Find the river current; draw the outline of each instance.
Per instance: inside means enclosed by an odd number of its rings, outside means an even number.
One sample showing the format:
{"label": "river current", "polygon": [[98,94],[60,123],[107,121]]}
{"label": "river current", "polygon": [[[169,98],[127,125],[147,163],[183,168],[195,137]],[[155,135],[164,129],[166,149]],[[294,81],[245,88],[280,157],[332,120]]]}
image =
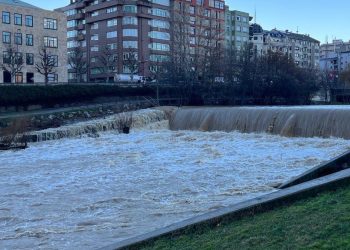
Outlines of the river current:
{"label": "river current", "polygon": [[141,129],[135,129],[128,135],[111,132],[102,132],[98,138],[88,137],[74,138],[34,143],[25,151],[0,152],[0,249],[94,249],[177,222],[181,220],[267,193],[275,191],[274,186],[287,180],[322,162],[340,154],[350,148],[350,141],[341,139],[299,138],[288,138],[275,135],[228,132],[173,131],[167,130],[167,122],[160,122]]}

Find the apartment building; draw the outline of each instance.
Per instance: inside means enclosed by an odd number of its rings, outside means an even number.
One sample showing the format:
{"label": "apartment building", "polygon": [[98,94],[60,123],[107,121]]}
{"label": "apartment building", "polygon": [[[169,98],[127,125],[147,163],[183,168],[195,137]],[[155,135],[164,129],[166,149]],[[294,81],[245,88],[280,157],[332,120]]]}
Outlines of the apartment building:
{"label": "apartment building", "polygon": [[347,70],[350,66],[350,40],[349,42],[345,42],[342,40],[334,40],[330,43],[322,44],[320,50],[320,69],[322,70],[326,70],[335,73],[332,75],[337,75],[342,71]]}
{"label": "apartment building", "polygon": [[243,46],[249,42],[249,30],[250,26],[249,22],[253,19],[248,13],[240,11],[234,10],[230,11],[227,5],[225,8],[225,48],[230,49],[234,48],[239,50]]}
{"label": "apartment building", "polygon": [[310,36],[291,32],[287,30],[286,31],[282,31],[275,29],[269,31],[264,31],[257,33],[253,33],[250,38],[254,51],[259,55],[266,54],[268,51],[279,52],[286,54],[291,57],[294,61],[296,65],[300,67],[307,68],[318,68],[320,60],[320,42]]}
{"label": "apartment building", "polygon": [[[0,69],[0,83],[36,83],[45,82],[45,77],[37,71],[35,65],[41,63],[42,59],[41,52],[44,47],[50,62],[54,68],[48,76],[48,82],[67,82],[67,57],[66,30],[67,20],[65,15],[59,12],[45,10],[18,0],[0,0],[0,12],[1,16],[0,29],[1,38],[0,43],[1,53],[0,58],[2,66]],[[16,63],[17,67],[10,67],[11,61]]]}
{"label": "apartment building", "polygon": [[[169,60],[169,55],[174,45],[176,35],[174,31],[174,23],[179,22],[175,17],[181,10],[188,20],[189,38],[188,42],[192,52],[203,36],[211,36],[208,31],[202,34],[200,27],[210,25],[217,33],[217,46],[222,46],[224,26],[224,0],[218,0],[91,0],[71,0],[71,4],[58,10],[65,12],[67,16],[68,54],[73,54],[78,46],[83,52],[83,56],[87,64],[87,70],[83,77],[84,81],[112,81],[115,74],[136,74],[144,76],[152,76],[154,69],[158,64]],[[69,71],[69,81],[76,81],[78,77],[75,71],[72,67]],[[110,66],[106,68],[107,61],[111,61]],[[106,47],[109,60],[106,61]]]}
{"label": "apartment building", "polygon": [[[68,19],[67,23],[68,31],[68,54],[72,53],[76,47],[82,48],[84,57],[87,63],[87,70],[83,77],[84,81],[113,81],[114,74],[136,74],[147,76],[151,75],[150,68],[153,61],[166,60],[166,55],[170,50],[170,0],[151,0],[147,1],[141,0],[71,0],[71,4],[58,10],[65,12]],[[77,77],[74,69],[69,69],[69,81],[76,81]]]}

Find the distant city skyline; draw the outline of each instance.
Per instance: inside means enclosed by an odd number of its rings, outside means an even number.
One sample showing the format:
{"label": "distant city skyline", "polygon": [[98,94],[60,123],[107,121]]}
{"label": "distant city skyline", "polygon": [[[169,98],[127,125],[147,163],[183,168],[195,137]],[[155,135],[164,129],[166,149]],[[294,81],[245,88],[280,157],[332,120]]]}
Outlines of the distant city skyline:
{"label": "distant city skyline", "polygon": [[[226,0],[226,4],[233,10],[239,10],[247,12],[254,17],[256,9],[257,18],[256,22],[261,25],[264,29],[269,30],[276,28],[280,30],[288,30],[292,32],[298,32],[302,34],[308,34],[312,37],[318,39],[321,43],[325,43],[328,36],[328,43],[335,39],[341,39],[345,41],[350,41],[350,29],[347,29],[347,25],[350,25],[350,16],[348,12],[350,8],[350,1],[346,0],[336,0],[336,4],[331,4],[326,0],[296,0],[292,1],[288,0]],[[24,1],[44,9],[55,9],[69,4],[69,0],[50,1],[42,0],[24,0]]]}

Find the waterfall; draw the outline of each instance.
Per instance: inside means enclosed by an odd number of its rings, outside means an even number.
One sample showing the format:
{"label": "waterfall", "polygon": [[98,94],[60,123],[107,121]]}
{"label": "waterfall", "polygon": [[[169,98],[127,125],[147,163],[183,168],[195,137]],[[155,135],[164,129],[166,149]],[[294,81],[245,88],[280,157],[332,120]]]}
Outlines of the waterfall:
{"label": "waterfall", "polygon": [[51,128],[39,131],[28,133],[27,137],[30,142],[34,142],[50,140],[54,140],[64,138],[75,137],[87,134],[95,135],[99,132],[105,131],[118,130],[120,125],[120,121],[131,118],[132,120],[131,128],[139,128],[154,122],[162,121],[167,119],[167,115],[164,111],[157,109],[146,109],[133,112],[127,112],[110,116],[103,119],[98,119],[87,121],[75,123],[70,125],[62,126],[58,128]]}
{"label": "waterfall", "polygon": [[170,120],[170,129],[177,130],[226,131],[228,132],[236,130],[242,132],[263,132],[285,136],[294,137],[337,137],[346,139],[350,139],[350,107],[344,106],[297,106],[295,107],[227,107],[183,108],[175,111]]}

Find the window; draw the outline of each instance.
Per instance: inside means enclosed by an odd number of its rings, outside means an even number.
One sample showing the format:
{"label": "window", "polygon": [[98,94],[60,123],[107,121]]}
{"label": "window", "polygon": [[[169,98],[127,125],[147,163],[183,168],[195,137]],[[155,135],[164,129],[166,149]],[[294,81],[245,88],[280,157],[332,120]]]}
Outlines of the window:
{"label": "window", "polygon": [[130,13],[137,13],[137,6],[135,5],[124,5],[123,8],[123,12]]}
{"label": "window", "polygon": [[123,36],[128,36],[137,37],[138,35],[138,30],[136,29],[123,29]]}
{"label": "window", "polygon": [[110,27],[118,25],[117,24],[117,19],[110,19],[112,20],[107,20],[107,27]]}
{"label": "window", "polygon": [[96,44],[95,46],[91,46],[90,50],[93,52],[98,52],[99,50],[99,48]]}
{"label": "window", "polygon": [[11,42],[11,33],[9,32],[4,32],[6,31],[2,32],[2,42],[5,44],[10,44]]}
{"label": "window", "polygon": [[56,55],[51,55],[47,57],[49,58],[48,59],[51,65],[55,66],[53,67],[58,67],[58,56]]}
{"label": "window", "polygon": [[22,45],[22,34],[20,33],[15,33],[15,44],[20,45]]}
{"label": "window", "polygon": [[106,13],[112,13],[117,11],[117,8],[115,7],[110,7],[112,8],[107,8],[106,11]]}
{"label": "window", "polygon": [[33,35],[31,34],[26,34],[26,45],[29,46],[33,46]]}
{"label": "window", "polygon": [[91,25],[91,29],[98,29],[99,28],[99,24],[98,23],[94,23]]}
{"label": "window", "polygon": [[152,19],[154,20],[150,20],[149,23],[149,25],[152,27],[158,28],[169,29],[170,27],[170,23],[167,21]]}
{"label": "window", "polygon": [[151,43],[150,45],[149,43],[149,48],[153,50],[168,51],[170,51],[170,46],[169,44],[155,43]]}
{"label": "window", "polygon": [[30,53],[26,53],[26,64],[29,65],[34,65],[34,54]]}
{"label": "window", "polygon": [[44,27],[45,29],[49,29],[56,30],[57,28],[57,20],[55,19],[48,18],[44,18]]}
{"label": "window", "polygon": [[99,40],[99,38],[98,34],[93,34],[91,37],[92,42],[93,41],[95,41]]}
{"label": "window", "polygon": [[151,0],[151,2],[157,4],[166,6],[170,6],[170,1],[168,0]]}
{"label": "window", "polygon": [[153,9],[149,9],[149,14],[151,14],[157,16],[164,17],[168,17],[170,16],[169,11],[161,9],[155,8],[151,8]]}
{"label": "window", "polygon": [[25,18],[25,25],[28,27],[33,27],[33,16],[29,15],[26,15]]}
{"label": "window", "polygon": [[113,38],[117,37],[117,31],[110,31],[112,32],[107,32],[107,38]]}
{"label": "window", "polygon": [[123,25],[137,25],[138,23],[138,19],[135,17],[125,16],[127,17],[123,17],[122,21]]}
{"label": "window", "polygon": [[150,31],[152,32],[149,32],[149,37],[154,39],[169,40],[170,40],[170,34],[165,32],[154,31]]}
{"label": "window", "polygon": [[136,41],[123,41],[123,48],[133,48],[137,49],[138,47],[138,42]]}
{"label": "window", "polygon": [[20,14],[15,13],[14,16],[14,24],[16,25],[20,25],[21,27],[22,23],[22,15]]}
{"label": "window", "polygon": [[107,48],[111,50],[117,49],[117,44],[115,43],[110,43],[112,44],[107,44]]}
{"label": "window", "polygon": [[58,38],[56,37],[51,37],[45,36],[44,39],[44,43],[45,47],[56,48],[58,47]]}
{"label": "window", "polygon": [[3,11],[2,14],[2,23],[10,24],[10,18],[11,20],[10,14],[11,13],[7,12]]}
{"label": "window", "polygon": [[48,82],[58,82],[58,74],[48,74]]}

